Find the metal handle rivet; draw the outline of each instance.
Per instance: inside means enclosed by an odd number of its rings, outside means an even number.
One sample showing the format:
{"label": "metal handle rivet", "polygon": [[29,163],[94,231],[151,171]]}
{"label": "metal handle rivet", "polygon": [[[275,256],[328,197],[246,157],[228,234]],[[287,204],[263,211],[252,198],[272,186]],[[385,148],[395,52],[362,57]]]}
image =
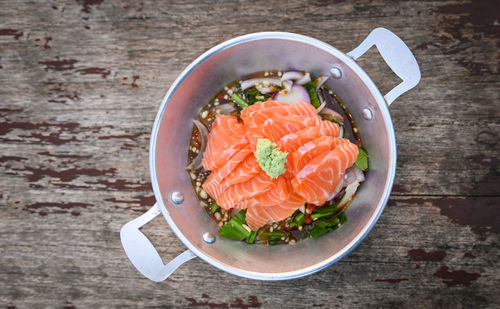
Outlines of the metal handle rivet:
{"label": "metal handle rivet", "polygon": [[332,67],[330,70],[331,76],[336,79],[340,79],[342,76],[342,72],[339,68],[335,67]]}
{"label": "metal handle rivet", "polygon": [[171,194],[171,199],[173,203],[178,205],[183,203],[184,199],[184,198],[183,194],[177,191],[176,191]]}
{"label": "metal handle rivet", "polygon": [[373,112],[368,108],[364,108],[362,111],[362,115],[364,119],[368,120],[372,120],[373,118]]}
{"label": "metal handle rivet", "polygon": [[202,237],[203,237],[203,239],[206,243],[211,244],[215,242],[216,238],[214,234],[210,232],[205,232],[207,233],[204,233]]}

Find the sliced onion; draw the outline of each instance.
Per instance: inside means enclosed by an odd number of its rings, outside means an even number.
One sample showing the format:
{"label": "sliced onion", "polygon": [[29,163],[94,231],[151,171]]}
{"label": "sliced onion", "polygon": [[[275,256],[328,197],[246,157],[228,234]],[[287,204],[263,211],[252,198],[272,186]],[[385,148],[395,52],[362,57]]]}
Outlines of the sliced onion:
{"label": "sliced onion", "polygon": [[273,100],[274,100],[287,103],[291,105],[293,105],[299,102],[299,101],[303,101],[309,103],[310,103],[310,98],[308,93],[306,89],[303,87],[299,85],[293,85],[290,91],[288,91],[285,89],[278,92],[274,95]]}
{"label": "sliced onion", "polygon": [[300,79],[304,77],[305,74],[303,72],[295,71],[288,71],[283,74],[280,81],[291,80],[295,81]]}
{"label": "sliced onion", "polygon": [[258,84],[255,86],[259,92],[263,94],[267,94],[273,92],[277,91],[272,89],[271,88],[266,86],[264,86],[260,85],[262,84]]}
{"label": "sliced onion", "polygon": [[230,104],[222,104],[215,107],[215,109],[216,113],[219,114],[229,115],[237,112],[237,108],[234,106]]}
{"label": "sliced onion", "polygon": [[353,167],[347,169],[345,174],[344,181],[344,186],[346,186],[352,183],[357,182],[359,183],[365,181],[365,176],[362,170],[360,169],[355,165],[351,166]]}
{"label": "sliced onion", "polygon": [[326,81],[329,77],[330,76],[321,76],[314,81],[317,90],[318,92],[321,87]]}
{"label": "sliced onion", "polygon": [[306,73],[302,78],[296,81],[296,84],[301,85],[307,84],[307,83],[311,82],[311,78],[309,73]]}
{"label": "sliced onion", "polygon": [[338,208],[342,208],[348,205],[349,202],[351,202],[358,187],[359,187],[359,183],[357,182],[353,182],[346,187],[345,193],[338,205]]}
{"label": "sliced onion", "polygon": [[330,201],[336,198],[344,186],[344,178],[342,178],[339,182],[331,195],[328,199],[328,201]]}
{"label": "sliced onion", "polygon": [[260,85],[265,87],[267,85],[265,84],[270,85],[281,86],[281,79],[277,78],[256,78],[247,80],[240,82],[242,90],[245,90],[254,86]]}
{"label": "sliced onion", "polygon": [[282,83],[284,87],[284,89],[288,90],[289,91],[290,91],[293,85],[293,82],[289,80],[285,80],[283,81],[282,82]]}
{"label": "sliced onion", "polygon": [[322,92],[318,91],[317,94],[319,99],[321,103],[320,105],[317,109],[317,113],[320,113],[322,109],[326,106],[326,100],[325,100]]}
{"label": "sliced onion", "polygon": [[193,122],[197,128],[200,134],[201,144],[200,150],[196,157],[193,160],[186,168],[187,169],[192,169],[197,170],[201,168],[202,166],[202,160],[208,138],[208,129],[199,121],[195,119],[194,118]]}
{"label": "sliced onion", "polygon": [[329,108],[324,107],[319,113],[321,115],[326,119],[329,120],[334,120],[337,122],[342,123],[344,122],[344,118],[337,112]]}

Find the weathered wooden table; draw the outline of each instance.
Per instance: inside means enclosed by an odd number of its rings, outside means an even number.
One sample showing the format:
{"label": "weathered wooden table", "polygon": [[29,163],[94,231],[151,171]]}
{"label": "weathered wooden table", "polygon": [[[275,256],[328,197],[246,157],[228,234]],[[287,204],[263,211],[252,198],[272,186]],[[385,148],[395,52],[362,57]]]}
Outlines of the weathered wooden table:
{"label": "weathered wooden table", "polygon": [[[451,2],[319,1],[213,1],[185,2],[79,0],[75,1],[12,1],[0,1],[0,304],[9,308],[183,307],[206,308],[354,307],[489,308],[500,307],[499,239],[500,227],[499,168],[499,88],[500,6],[498,1]],[[419,86],[397,100],[391,107],[398,144],[397,176],[388,206],[374,229],[359,247],[338,263],[314,275],[293,281],[267,282],[247,280],[224,273],[198,259],[185,264],[164,283],[153,283],[138,273],[124,254],[118,237],[121,226],[155,204],[148,171],[148,139],[156,111],[168,87],[184,67],[205,50],[229,38],[251,32],[271,30],[295,32],[319,38],[346,52],[355,47],[374,27],[383,26],[398,34],[414,52],[423,73]],[[166,262],[185,249],[161,217],[144,228]],[[399,82],[374,49],[359,61],[384,93]]]}

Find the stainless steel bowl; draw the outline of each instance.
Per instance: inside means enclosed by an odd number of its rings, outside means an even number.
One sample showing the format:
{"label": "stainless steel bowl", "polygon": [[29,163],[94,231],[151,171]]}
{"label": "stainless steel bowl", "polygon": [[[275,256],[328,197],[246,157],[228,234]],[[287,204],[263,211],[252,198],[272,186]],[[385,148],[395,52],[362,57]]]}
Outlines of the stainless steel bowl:
{"label": "stainless steel bowl", "polygon": [[[158,112],[152,131],[150,150],[150,169],[153,188],[157,202],[148,212],[126,224],[121,231],[121,240],[126,253],[136,268],[148,278],[154,281],[162,281],[184,262],[194,257],[199,257],[217,268],[235,275],[260,280],[280,280],[296,278],[314,273],[336,262],[356,247],[370,231],[381,214],[389,197],[395,175],[396,159],[396,144],[393,126],[388,107],[398,96],[417,85],[420,79],[419,67],[410,50],[394,33],[382,28],[377,28],[354,50],[346,54],[323,42],[309,37],[291,33],[277,32],[266,32],[250,34],[232,39],[214,47],[192,62],[177,78],[167,93]],[[200,110],[216,92],[230,82],[250,73],[268,70],[287,70],[291,69],[305,70],[316,76],[331,75],[326,84],[334,91],[347,106],[359,128],[363,143],[369,154],[370,169],[353,202],[346,211],[349,221],[338,230],[322,237],[299,242],[293,245],[268,246],[252,245],[218,237],[218,227],[200,206],[185,168],[193,118],[197,117]],[[165,266],[149,240],[138,229],[161,213],[171,228],[188,249]],[[384,60],[403,81],[383,97],[373,82],[355,60],[375,44]]]}

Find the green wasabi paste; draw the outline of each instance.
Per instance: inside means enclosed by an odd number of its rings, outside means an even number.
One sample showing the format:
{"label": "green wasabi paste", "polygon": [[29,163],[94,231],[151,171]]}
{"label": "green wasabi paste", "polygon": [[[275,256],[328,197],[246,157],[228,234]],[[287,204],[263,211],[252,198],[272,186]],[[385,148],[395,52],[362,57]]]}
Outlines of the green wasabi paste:
{"label": "green wasabi paste", "polygon": [[285,164],[288,153],[280,151],[274,143],[267,139],[259,139],[257,143],[257,147],[254,154],[261,168],[272,178],[276,178],[282,174],[286,171]]}

